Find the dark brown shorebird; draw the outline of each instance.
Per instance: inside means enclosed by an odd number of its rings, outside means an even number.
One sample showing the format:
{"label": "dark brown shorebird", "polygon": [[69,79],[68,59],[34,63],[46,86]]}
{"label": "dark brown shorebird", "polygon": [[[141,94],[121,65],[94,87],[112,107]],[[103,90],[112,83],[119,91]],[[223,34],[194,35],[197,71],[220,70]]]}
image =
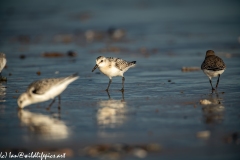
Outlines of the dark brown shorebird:
{"label": "dark brown shorebird", "polygon": [[[201,67],[201,68],[205,74],[209,77],[209,81],[211,85],[212,89],[213,92],[216,88],[217,89],[219,83],[220,75],[225,71],[226,67],[225,63],[223,61],[220,57],[216,56],[214,51],[212,50],[208,50],[206,53],[205,59],[202,64]],[[211,79],[214,77],[218,77],[217,83],[215,89],[213,88]]]}

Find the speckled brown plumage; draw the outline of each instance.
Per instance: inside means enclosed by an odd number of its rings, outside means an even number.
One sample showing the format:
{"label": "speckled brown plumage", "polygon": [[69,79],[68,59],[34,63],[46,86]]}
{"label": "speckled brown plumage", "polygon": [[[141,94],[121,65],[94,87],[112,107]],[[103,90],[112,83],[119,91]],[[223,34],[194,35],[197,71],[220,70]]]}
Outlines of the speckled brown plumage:
{"label": "speckled brown plumage", "polygon": [[222,59],[220,57],[216,56],[214,51],[212,50],[208,50],[206,53],[205,58],[201,66],[201,68],[205,74],[209,77],[209,81],[211,85],[212,89],[212,90],[216,90],[213,87],[211,79],[214,77],[218,77],[217,84],[216,83],[216,88],[218,87],[220,75],[223,73],[226,68],[226,66]]}
{"label": "speckled brown plumage", "polygon": [[202,71],[203,69],[215,71],[223,70],[227,67],[226,66],[222,59],[217,56],[213,55],[211,55],[206,57],[205,58],[205,59],[202,64],[201,67]]}

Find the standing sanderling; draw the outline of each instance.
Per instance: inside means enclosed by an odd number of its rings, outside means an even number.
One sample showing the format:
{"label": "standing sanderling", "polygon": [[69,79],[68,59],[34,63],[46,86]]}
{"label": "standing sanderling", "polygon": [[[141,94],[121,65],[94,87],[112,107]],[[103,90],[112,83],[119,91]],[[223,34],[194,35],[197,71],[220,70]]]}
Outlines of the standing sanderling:
{"label": "standing sanderling", "polygon": [[219,81],[220,75],[225,71],[226,67],[226,66],[222,59],[217,56],[215,56],[215,52],[212,50],[208,50],[206,53],[205,59],[202,64],[201,67],[201,68],[205,74],[209,77],[210,85],[211,83],[212,90],[215,90],[212,85],[212,83],[211,78],[219,76],[218,77],[217,83],[216,85],[216,89],[217,89]]}
{"label": "standing sanderling", "polygon": [[4,79],[1,74],[1,73],[7,62],[6,57],[4,53],[0,53],[0,80],[4,80]]}
{"label": "standing sanderling", "polygon": [[18,99],[18,104],[19,108],[23,108],[31,104],[42,102],[52,99],[54,99],[53,100],[49,106],[48,108],[52,107],[51,106],[55,101],[55,97],[58,96],[59,100],[59,104],[58,108],[60,109],[60,94],[66,89],[69,84],[79,78],[77,74],[73,74],[73,75],[67,77],[57,78],[41,79],[43,80],[36,81],[30,84],[26,92],[20,95],[20,96]]}
{"label": "standing sanderling", "polygon": [[125,79],[123,74],[130,68],[136,65],[136,61],[128,62],[124,60],[119,58],[107,57],[99,56],[96,60],[96,64],[94,68],[93,67],[92,72],[97,68],[104,74],[109,77],[109,83],[107,88],[106,90],[107,92],[109,88],[112,81],[112,77],[117,76],[121,76],[122,78],[122,87],[121,91],[124,91],[124,83]]}

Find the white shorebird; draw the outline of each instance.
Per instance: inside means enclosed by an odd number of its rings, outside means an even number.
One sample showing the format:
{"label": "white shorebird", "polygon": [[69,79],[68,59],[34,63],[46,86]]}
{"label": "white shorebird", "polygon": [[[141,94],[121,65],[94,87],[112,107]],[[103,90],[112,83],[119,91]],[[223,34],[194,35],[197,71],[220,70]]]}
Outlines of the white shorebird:
{"label": "white shorebird", "polygon": [[2,78],[2,77],[1,73],[7,62],[6,57],[4,53],[0,53],[0,78]]}
{"label": "white shorebird", "polygon": [[217,89],[219,81],[220,75],[225,71],[226,67],[226,66],[222,59],[215,55],[215,52],[213,50],[209,50],[206,52],[205,59],[202,64],[201,67],[201,68],[205,74],[209,77],[209,79],[212,89],[212,91],[216,90],[213,88],[211,79],[218,76],[218,78],[217,83],[215,88]]}
{"label": "white shorebird", "polygon": [[29,105],[36,103],[43,102],[48,100],[53,99],[53,100],[49,106],[50,109],[51,105],[55,102],[55,97],[58,96],[59,100],[59,110],[60,108],[60,94],[66,89],[68,85],[77,79],[78,79],[78,75],[77,74],[73,74],[73,75],[67,77],[57,78],[41,79],[43,80],[36,81],[30,84],[26,92],[20,95],[17,102],[18,102],[18,104],[19,108],[23,108]]}
{"label": "white shorebird", "polygon": [[119,76],[123,77],[122,78],[122,87],[121,91],[124,91],[124,83],[125,79],[123,74],[130,68],[136,65],[136,61],[128,62],[124,60],[119,58],[108,57],[98,56],[96,60],[96,64],[94,68],[93,67],[92,72],[97,68],[104,74],[109,77],[109,83],[107,88],[106,90],[107,92],[109,88],[112,81],[112,77]]}

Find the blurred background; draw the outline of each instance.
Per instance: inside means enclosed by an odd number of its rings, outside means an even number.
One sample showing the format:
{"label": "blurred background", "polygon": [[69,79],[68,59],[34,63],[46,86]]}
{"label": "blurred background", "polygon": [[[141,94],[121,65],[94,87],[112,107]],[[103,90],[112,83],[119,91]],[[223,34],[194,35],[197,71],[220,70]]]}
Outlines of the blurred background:
{"label": "blurred background", "polygon": [[[100,1],[76,0],[65,1],[61,0],[37,0],[33,1],[27,0],[18,1],[8,0],[1,0],[0,5],[0,52],[5,52],[7,59],[7,64],[1,75],[8,78],[8,82],[0,82],[0,152],[41,152],[55,154],[66,153],[68,159],[93,159],[97,158],[114,159],[161,159],[239,159],[240,108],[239,110],[240,77],[240,2],[236,0],[201,1],[181,0],[126,0],[116,1],[104,0]],[[58,111],[57,102],[49,112],[45,109],[50,102],[46,102],[32,105],[21,111],[17,110],[17,98],[24,91],[31,82],[44,78],[67,76],[76,72],[80,73],[80,79],[69,85],[62,95],[62,109]],[[99,55],[123,58],[128,61],[137,61],[136,67],[128,70],[125,74],[125,90],[124,94],[118,91],[121,87],[121,77],[113,78],[109,95],[105,91],[109,79],[97,70],[93,74],[91,71],[95,64],[95,60]],[[222,58],[228,67],[221,77],[218,91],[212,94],[208,79],[199,68],[205,57],[205,52],[210,49],[214,50],[218,56]]]}

